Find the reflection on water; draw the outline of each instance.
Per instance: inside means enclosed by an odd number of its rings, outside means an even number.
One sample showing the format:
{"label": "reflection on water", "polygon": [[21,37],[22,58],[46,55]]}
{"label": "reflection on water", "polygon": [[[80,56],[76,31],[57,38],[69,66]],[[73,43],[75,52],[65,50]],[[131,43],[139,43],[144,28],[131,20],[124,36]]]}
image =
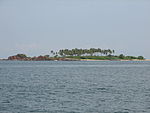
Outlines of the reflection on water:
{"label": "reflection on water", "polygon": [[71,62],[65,62],[60,61],[56,62],[52,61],[48,62],[43,62],[11,61],[1,61],[0,64],[0,113],[150,113],[150,62],[125,62],[113,61],[85,62],[77,62],[79,61]]}

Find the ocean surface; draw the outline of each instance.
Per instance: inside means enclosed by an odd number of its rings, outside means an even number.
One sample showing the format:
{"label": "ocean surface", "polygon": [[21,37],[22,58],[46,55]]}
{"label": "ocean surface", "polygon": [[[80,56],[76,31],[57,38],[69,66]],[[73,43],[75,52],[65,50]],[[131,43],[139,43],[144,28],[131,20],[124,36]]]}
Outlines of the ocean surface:
{"label": "ocean surface", "polygon": [[78,61],[17,61],[0,61],[0,113],[150,113],[150,62],[142,61]]}

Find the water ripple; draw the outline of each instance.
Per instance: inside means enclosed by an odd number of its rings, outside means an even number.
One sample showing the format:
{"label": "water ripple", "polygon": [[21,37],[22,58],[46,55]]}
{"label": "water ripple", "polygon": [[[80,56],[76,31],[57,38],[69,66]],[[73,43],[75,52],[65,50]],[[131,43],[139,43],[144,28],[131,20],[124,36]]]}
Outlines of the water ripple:
{"label": "water ripple", "polygon": [[150,62],[86,62],[15,62],[11,62],[0,62],[0,113],[150,113],[150,87]]}

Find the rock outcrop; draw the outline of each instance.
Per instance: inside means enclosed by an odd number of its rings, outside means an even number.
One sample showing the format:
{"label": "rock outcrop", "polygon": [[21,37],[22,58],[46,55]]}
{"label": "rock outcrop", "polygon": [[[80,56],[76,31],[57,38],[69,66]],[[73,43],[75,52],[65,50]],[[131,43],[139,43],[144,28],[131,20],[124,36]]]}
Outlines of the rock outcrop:
{"label": "rock outcrop", "polygon": [[28,57],[24,54],[19,54],[12,56],[8,57],[7,61],[8,60],[12,60],[25,61],[78,61],[78,59],[69,58],[65,58],[59,57],[60,58],[54,57],[49,57],[48,55],[42,56],[41,55],[37,57]]}

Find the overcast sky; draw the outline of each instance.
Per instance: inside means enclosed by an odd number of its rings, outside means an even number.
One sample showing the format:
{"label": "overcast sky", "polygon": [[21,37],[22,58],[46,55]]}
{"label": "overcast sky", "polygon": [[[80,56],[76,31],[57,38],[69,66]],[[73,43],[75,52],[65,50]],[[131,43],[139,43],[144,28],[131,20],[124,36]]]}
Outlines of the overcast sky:
{"label": "overcast sky", "polygon": [[14,55],[18,53],[24,53],[30,56],[33,56],[49,54],[52,49],[55,50],[66,48],[90,48],[92,47],[106,49],[108,48],[116,50],[116,54],[122,53],[126,55],[132,55],[136,56],[141,55],[145,56],[146,58],[150,58],[150,0],[0,0],[0,58],[5,58],[11,55]]}

